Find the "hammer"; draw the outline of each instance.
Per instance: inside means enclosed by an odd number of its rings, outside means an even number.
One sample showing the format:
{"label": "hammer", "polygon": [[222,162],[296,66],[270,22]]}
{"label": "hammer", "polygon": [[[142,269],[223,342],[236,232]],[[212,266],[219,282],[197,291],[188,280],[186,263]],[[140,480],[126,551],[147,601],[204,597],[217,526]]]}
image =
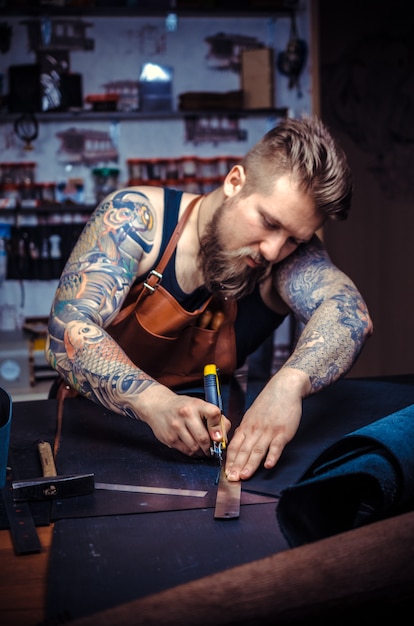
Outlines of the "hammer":
{"label": "hammer", "polygon": [[84,474],[66,475],[58,476],[50,443],[41,441],[38,445],[43,474],[43,476],[37,478],[12,481],[13,501],[32,500],[39,500],[60,499],[66,497],[72,497],[89,494],[93,492],[95,487],[94,482],[94,474]]}

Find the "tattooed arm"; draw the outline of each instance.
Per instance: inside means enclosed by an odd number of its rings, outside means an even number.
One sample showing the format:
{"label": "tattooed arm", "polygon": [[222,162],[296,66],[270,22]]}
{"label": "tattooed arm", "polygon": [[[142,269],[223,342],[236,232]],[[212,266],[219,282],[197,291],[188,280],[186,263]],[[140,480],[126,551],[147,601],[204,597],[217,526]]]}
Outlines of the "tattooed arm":
{"label": "tattooed arm", "polygon": [[[213,405],[200,399],[177,395],[153,379],[131,361],[105,329],[116,316],[136,278],[147,273],[156,259],[161,238],[153,202],[136,188],[114,192],[95,211],[74,248],[62,273],[52,307],[49,324],[46,351],[48,361],[69,385],[90,399],[118,413],[146,421],[160,441],[187,454],[192,454],[201,449],[209,455],[210,438],[220,439],[220,411]],[[153,192],[150,197],[161,203],[162,197]],[[206,430],[204,417],[211,435]]]}
{"label": "tattooed arm", "polygon": [[357,358],[367,338],[372,332],[372,324],[367,307],[361,295],[352,281],[332,264],[320,240],[316,236],[311,246],[300,247],[294,257],[282,263],[275,277],[277,289],[298,319],[303,322],[305,326],[293,353],[284,366],[299,369],[308,375],[310,383],[310,393],[316,392],[330,384],[348,372]]}
{"label": "tattooed arm", "polygon": [[353,282],[332,264],[320,240],[315,236],[310,243],[299,247],[296,252],[275,268],[273,280],[275,289],[298,319],[305,324],[303,331],[292,354],[281,369],[272,377],[246,413],[228,448],[226,470],[230,479],[249,478],[265,458],[265,468],[271,468],[276,464],[285,446],[295,435],[301,419],[303,398],[326,387],[347,373],[357,358],[367,338],[372,332],[372,323],[365,303]]}

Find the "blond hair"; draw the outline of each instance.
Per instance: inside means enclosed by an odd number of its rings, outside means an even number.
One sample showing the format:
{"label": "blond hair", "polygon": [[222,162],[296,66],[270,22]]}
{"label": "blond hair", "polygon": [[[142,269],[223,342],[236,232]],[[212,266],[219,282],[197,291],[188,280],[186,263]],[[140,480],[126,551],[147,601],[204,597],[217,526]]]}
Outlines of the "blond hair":
{"label": "blond hair", "polygon": [[285,118],[280,121],[277,126],[266,133],[261,140],[250,149],[241,162],[245,171],[246,179],[240,195],[248,196],[257,191],[266,195],[271,195],[276,180],[283,175],[290,174],[302,190],[311,194],[318,209],[328,218],[338,220],[346,220],[351,204],[353,188],[351,171],[344,152],[321,121],[315,116],[304,116],[300,119]]}

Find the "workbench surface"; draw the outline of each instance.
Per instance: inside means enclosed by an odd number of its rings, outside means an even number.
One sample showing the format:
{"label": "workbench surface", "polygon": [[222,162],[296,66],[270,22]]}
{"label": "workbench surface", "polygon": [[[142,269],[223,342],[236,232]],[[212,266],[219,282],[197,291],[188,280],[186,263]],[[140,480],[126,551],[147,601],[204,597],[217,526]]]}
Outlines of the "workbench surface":
{"label": "workbench surface", "polygon": [[[77,619],[173,588],[291,550],[277,523],[276,508],[281,491],[296,481],[319,454],[343,435],[414,403],[414,376],[380,379],[345,379],[305,401],[303,419],[296,437],[288,446],[274,471],[259,469],[254,477],[243,484],[240,517],[236,520],[214,520],[217,467],[214,459],[185,457],[159,443],[146,425],[114,414],[82,398],[68,399],[65,403],[62,431],[56,461],[58,474],[94,473],[95,482],[140,485],[208,492],[205,497],[145,494],[98,490],[91,495],[34,505],[32,509],[43,549],[41,554],[14,556],[4,511],[0,506],[0,558],[5,574],[0,579],[0,622],[8,625],[35,625],[46,619]],[[24,478],[41,474],[36,446],[39,439],[55,442],[57,400],[18,402],[13,407],[11,446],[15,477]],[[264,384],[258,381],[249,384],[246,395],[236,387],[223,387],[225,413],[233,417],[233,428]]]}

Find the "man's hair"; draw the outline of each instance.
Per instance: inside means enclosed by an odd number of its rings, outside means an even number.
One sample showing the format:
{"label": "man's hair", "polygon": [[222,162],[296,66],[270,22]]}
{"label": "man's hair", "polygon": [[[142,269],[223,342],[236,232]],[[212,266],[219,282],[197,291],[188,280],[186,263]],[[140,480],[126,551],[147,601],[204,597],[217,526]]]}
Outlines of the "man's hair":
{"label": "man's hair", "polygon": [[257,191],[270,196],[277,179],[286,174],[290,175],[298,183],[299,188],[312,196],[318,209],[328,218],[336,220],[346,220],[351,204],[353,187],[351,171],[344,152],[333,138],[320,119],[314,116],[304,116],[300,119],[285,118],[280,121],[277,126],[265,134],[261,140],[250,149],[241,162],[247,178],[240,194],[246,197]]}

